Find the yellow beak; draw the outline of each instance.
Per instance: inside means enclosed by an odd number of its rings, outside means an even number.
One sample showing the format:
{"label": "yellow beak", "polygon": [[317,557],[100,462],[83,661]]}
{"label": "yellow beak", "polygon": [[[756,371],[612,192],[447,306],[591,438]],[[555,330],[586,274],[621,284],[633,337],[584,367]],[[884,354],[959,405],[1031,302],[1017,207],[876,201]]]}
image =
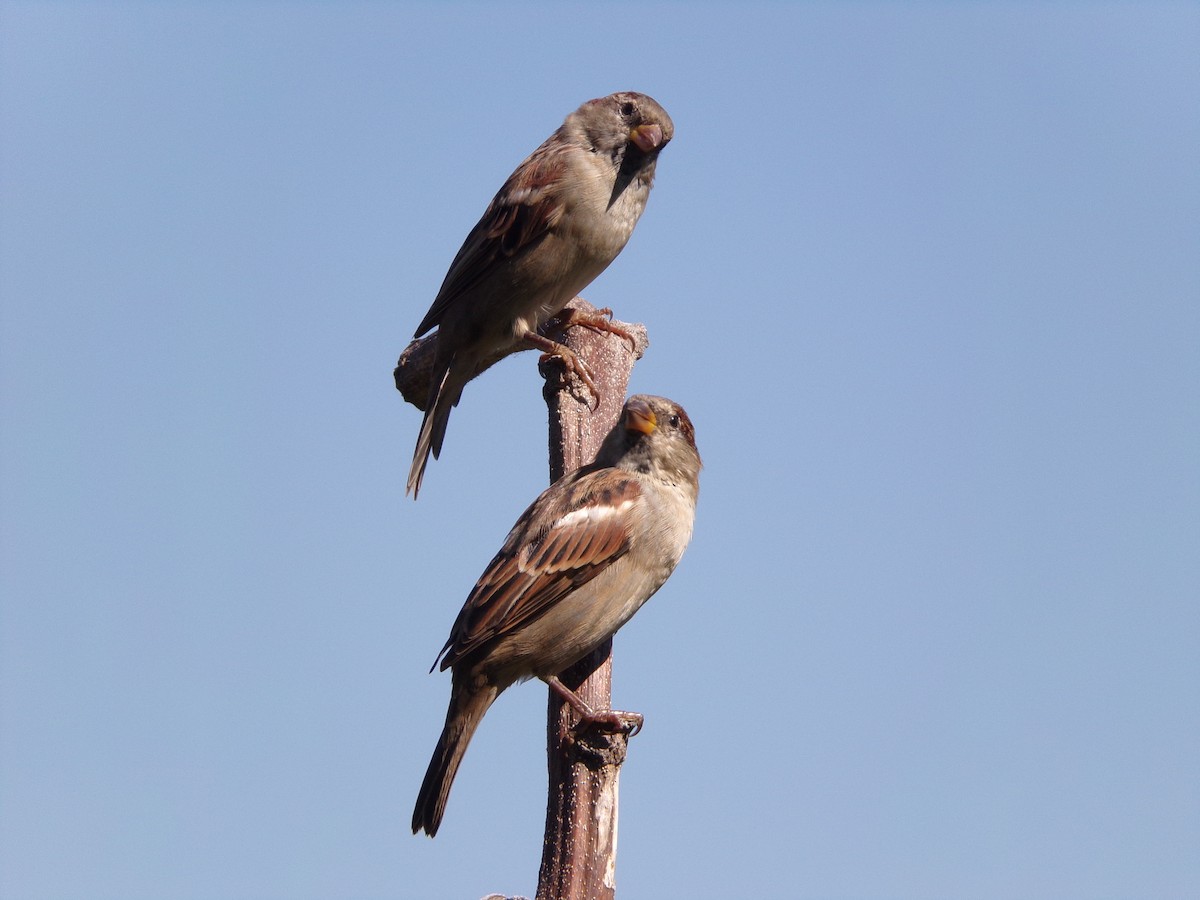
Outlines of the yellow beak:
{"label": "yellow beak", "polygon": [[655,415],[649,404],[641,400],[631,400],[625,404],[624,427],[628,430],[648,435],[656,429],[657,423]]}

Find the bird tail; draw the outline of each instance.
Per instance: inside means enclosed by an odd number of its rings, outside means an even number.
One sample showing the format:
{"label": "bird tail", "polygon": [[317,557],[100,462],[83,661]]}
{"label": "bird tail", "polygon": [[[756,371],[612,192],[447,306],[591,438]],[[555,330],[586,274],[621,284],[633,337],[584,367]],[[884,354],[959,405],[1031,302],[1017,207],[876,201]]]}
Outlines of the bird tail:
{"label": "bird tail", "polygon": [[414,835],[422,829],[432,838],[438,831],[450,789],[468,744],[484,715],[499,694],[499,689],[490,684],[480,687],[455,685],[445,724],[421,786],[413,813],[412,828]]}
{"label": "bird tail", "polygon": [[439,379],[432,384],[407,483],[406,494],[411,494],[415,500],[418,495],[430,454],[436,459],[440,454],[451,410],[460,401],[463,385],[458,379],[452,379],[454,368],[452,364],[446,366]]}

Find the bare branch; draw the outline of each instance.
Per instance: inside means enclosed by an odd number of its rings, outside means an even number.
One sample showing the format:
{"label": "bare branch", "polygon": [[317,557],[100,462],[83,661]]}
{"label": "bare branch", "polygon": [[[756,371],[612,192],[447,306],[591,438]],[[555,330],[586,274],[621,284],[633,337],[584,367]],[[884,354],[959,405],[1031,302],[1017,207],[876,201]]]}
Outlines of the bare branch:
{"label": "bare branch", "polygon": [[[549,792],[537,900],[612,900],[615,888],[618,771],[626,755],[629,733],[612,733],[595,727],[575,728],[572,710],[551,690],[548,708],[548,758]],[[539,368],[546,380],[543,392],[549,411],[550,482],[591,461],[622,410],[632,367],[649,346],[644,326],[606,321],[602,312],[578,297],[540,332],[543,337],[566,347],[586,369],[597,390],[597,397],[559,355],[543,355]],[[425,410],[437,345],[437,333],[411,342],[401,355],[394,371],[395,385],[408,403]],[[611,710],[611,640],[558,677],[594,710]],[[476,376],[510,353],[530,348],[520,346],[484,362]]]}
{"label": "bare branch", "polygon": [[[571,711],[552,690],[548,702],[548,760],[549,792],[537,900],[601,900],[614,897],[617,823],[618,771],[626,756],[628,735],[604,733],[597,729],[575,730]],[[551,481],[593,459],[606,433],[615,425],[623,405],[633,365],[649,345],[644,326],[613,323],[618,333],[579,326],[551,332],[548,336],[569,346],[590,371],[600,396],[595,399],[558,358],[545,358],[541,367],[547,380],[543,392],[549,408]],[[611,709],[611,645],[611,640],[559,677],[593,709]],[[570,305],[590,318],[598,312],[579,298]],[[632,338],[632,344],[620,334],[622,330]]]}

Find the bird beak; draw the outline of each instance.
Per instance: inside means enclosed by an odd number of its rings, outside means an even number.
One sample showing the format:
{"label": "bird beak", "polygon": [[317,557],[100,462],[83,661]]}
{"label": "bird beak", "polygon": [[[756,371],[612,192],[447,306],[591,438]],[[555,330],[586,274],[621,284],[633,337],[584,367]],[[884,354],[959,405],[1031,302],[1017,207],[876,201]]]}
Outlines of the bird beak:
{"label": "bird beak", "polygon": [[630,131],[629,139],[643,152],[649,152],[663,144],[663,132],[660,125],[652,123],[648,123],[637,126]]}
{"label": "bird beak", "polygon": [[631,400],[625,405],[624,426],[627,431],[636,432],[646,435],[651,434],[657,427],[656,417],[648,403],[640,400]]}

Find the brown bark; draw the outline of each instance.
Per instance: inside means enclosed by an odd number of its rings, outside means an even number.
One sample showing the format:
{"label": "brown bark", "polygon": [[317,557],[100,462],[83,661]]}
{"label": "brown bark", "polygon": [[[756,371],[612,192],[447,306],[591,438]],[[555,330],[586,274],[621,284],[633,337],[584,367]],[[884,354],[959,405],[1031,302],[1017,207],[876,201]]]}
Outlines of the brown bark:
{"label": "brown bark", "polygon": [[[548,702],[548,762],[549,788],[542,860],[536,900],[603,900],[614,897],[617,829],[618,772],[626,754],[628,735],[573,730],[573,712],[552,690]],[[648,343],[644,327],[619,324],[634,336],[634,348],[621,336],[577,326],[549,336],[566,344],[588,366],[600,395],[597,403],[572,375],[564,378],[565,367],[554,357],[541,366],[547,378],[544,393],[549,409],[551,482],[591,461],[621,412],[633,364],[644,352]],[[611,709],[611,645],[611,640],[559,677],[594,710]],[[591,313],[593,307],[577,299],[571,305]]]}
{"label": "brown bark", "polygon": [[[537,900],[610,900],[614,897],[617,826],[618,772],[626,754],[628,734],[611,734],[596,728],[575,728],[573,712],[553,691],[549,691],[547,732],[549,789]],[[550,474],[551,483],[593,459],[603,439],[619,418],[633,365],[646,351],[648,340],[644,326],[612,323],[630,335],[633,345],[622,335],[583,326],[556,328],[553,322],[544,335],[567,346],[587,366],[600,397],[594,397],[575,374],[568,372],[560,357],[544,357],[540,367],[546,381],[543,391],[548,407]],[[560,676],[561,682],[580,696],[594,711],[611,709],[611,645],[611,640]],[[402,354],[393,373],[397,388],[408,402],[425,409],[437,334],[412,342]],[[578,297],[567,309],[594,317],[597,309]],[[481,367],[480,372],[504,357],[498,356]]]}

